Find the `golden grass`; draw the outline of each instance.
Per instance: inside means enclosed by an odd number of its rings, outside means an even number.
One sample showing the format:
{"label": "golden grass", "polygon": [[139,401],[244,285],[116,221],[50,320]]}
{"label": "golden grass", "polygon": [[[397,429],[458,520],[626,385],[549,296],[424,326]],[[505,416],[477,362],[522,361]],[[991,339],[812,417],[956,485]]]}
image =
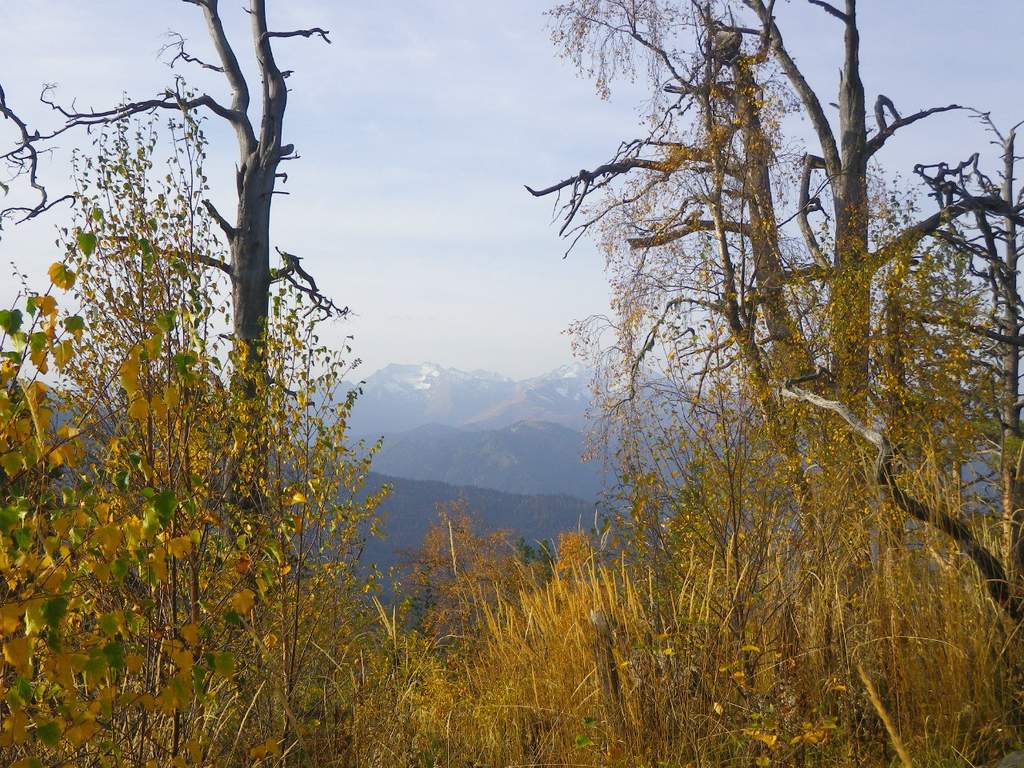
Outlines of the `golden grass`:
{"label": "golden grass", "polygon": [[[593,558],[558,568],[545,580],[524,569],[520,588],[479,604],[479,617],[464,637],[429,641],[416,632],[402,632],[394,615],[381,611],[382,650],[364,657],[345,694],[357,702],[347,723],[349,749],[337,765],[482,766],[884,766],[898,760],[918,766],[982,765],[1020,743],[1013,717],[1016,695],[1007,630],[977,587],[975,574],[954,557],[925,545],[918,550],[889,552],[871,567],[857,569],[849,563],[819,563],[795,580],[802,588],[787,594],[776,574],[762,574],[766,587],[744,606],[734,603],[739,590],[720,567],[692,560],[670,585],[624,562],[598,565]],[[608,628],[606,644],[595,626],[594,611]],[[855,592],[843,584],[860,583]]]}

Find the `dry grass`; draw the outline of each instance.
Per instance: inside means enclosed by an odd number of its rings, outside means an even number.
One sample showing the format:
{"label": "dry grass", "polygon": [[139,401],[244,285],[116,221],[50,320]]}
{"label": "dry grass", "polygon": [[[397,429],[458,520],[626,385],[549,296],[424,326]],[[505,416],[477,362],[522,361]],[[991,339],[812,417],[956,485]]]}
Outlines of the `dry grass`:
{"label": "dry grass", "polygon": [[[465,637],[428,641],[415,632],[401,632],[397,617],[382,612],[379,650],[360,659],[345,694],[356,702],[347,721],[347,752],[332,764],[387,766],[565,766],[890,765],[897,759],[890,733],[905,744],[904,760],[917,765],[982,765],[1021,742],[1010,716],[1015,706],[1006,632],[974,583],[975,575],[946,554],[928,548],[888,554],[879,566],[859,574],[861,589],[849,593],[837,578],[838,563],[822,563],[804,581],[812,586],[795,596],[769,587],[749,606],[732,604],[737,591],[720,569],[693,561],[672,587],[642,578],[626,563],[599,566],[593,557],[559,568],[543,581],[524,571],[520,590],[480,604],[480,618]],[[596,610],[607,623],[609,643],[603,642],[591,616]],[[862,669],[878,690],[867,690],[857,670]]]}

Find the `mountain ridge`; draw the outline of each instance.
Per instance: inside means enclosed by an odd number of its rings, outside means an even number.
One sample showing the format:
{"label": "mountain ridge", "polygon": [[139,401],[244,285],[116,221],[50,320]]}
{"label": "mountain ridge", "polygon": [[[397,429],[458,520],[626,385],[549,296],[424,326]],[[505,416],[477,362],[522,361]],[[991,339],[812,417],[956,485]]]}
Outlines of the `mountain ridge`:
{"label": "mountain ridge", "polygon": [[543,375],[517,380],[486,370],[467,371],[426,362],[418,364],[389,364],[349,387],[361,389],[350,418],[350,429],[355,436],[370,437],[403,432],[429,424],[484,429],[501,429],[520,421],[547,421],[579,431],[585,429],[591,398],[589,388],[590,374],[586,368],[577,364],[565,365]]}
{"label": "mountain ridge", "polygon": [[434,480],[457,485],[472,485],[512,493],[534,494],[563,493],[583,499],[596,499],[602,489],[602,478],[597,464],[581,461],[585,446],[585,435],[559,424],[545,421],[520,421],[499,429],[472,428],[433,424],[421,425],[405,432],[385,434],[381,450],[374,458],[374,469],[386,474],[418,480]]}

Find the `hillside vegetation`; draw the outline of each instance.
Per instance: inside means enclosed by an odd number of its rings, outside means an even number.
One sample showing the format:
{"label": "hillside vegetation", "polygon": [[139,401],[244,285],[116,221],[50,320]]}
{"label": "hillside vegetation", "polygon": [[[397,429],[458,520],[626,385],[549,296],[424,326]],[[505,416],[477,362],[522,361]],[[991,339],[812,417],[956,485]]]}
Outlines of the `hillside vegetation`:
{"label": "hillside vegetation", "polygon": [[[880,94],[871,109],[861,77],[857,2],[809,4],[837,29],[838,93],[816,93],[786,46],[788,2],[568,0],[550,12],[557,49],[606,95],[621,75],[646,92],[641,139],[610,140],[611,157],[529,193],[552,200],[570,246],[590,234],[606,259],[612,309],[571,329],[577,352],[593,366],[592,444],[607,457],[611,477],[597,506],[578,456],[582,389],[548,376],[522,382],[425,366],[390,369],[399,400],[367,386],[365,399],[405,430],[443,413],[456,424],[379,440],[353,428],[360,399],[349,346],[324,343],[348,312],[323,295],[296,255],[270,248],[270,202],[294,147],[281,139],[289,85],[271,46],[282,37],[329,38],[322,28],[274,33],[259,0],[248,7],[263,113],[252,123],[247,82],[213,0],[189,0],[203,11],[220,64],[182,58],[228,80],[231,105],[178,88],[107,112],[56,111],[68,123],[54,133],[32,131],[0,97],[3,117],[18,127],[19,149],[4,156],[42,197],[32,216],[52,208],[37,177],[39,152],[66,130],[88,127],[93,145],[74,159],[70,215],[61,223],[46,284],[24,286],[15,304],[0,311],[0,765],[15,768],[299,767],[378,768],[716,768],[720,766],[989,766],[1024,746],[1024,396],[1020,384],[1024,307],[1018,287],[1024,218],[1015,135],[986,114],[951,105],[908,113]],[[881,147],[948,113],[977,120],[993,143],[989,155],[915,167],[916,187],[896,182]],[[233,224],[210,202],[202,114],[228,122],[240,148]],[[534,492],[545,487],[588,490],[585,498]],[[532,421],[557,411],[565,424]]]}

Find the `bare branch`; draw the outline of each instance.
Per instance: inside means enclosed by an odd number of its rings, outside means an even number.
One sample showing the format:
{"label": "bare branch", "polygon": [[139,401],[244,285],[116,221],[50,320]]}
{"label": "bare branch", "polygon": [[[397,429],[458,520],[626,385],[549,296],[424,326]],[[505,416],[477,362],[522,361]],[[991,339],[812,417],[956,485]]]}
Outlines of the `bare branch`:
{"label": "bare branch", "polygon": [[270,283],[286,281],[310,299],[312,303],[310,312],[319,311],[326,317],[346,317],[349,313],[349,307],[338,307],[334,302],[320,291],[314,278],[300,264],[301,259],[297,256],[276,248],[277,253],[281,256],[285,263],[284,269],[275,270]]}
{"label": "bare branch", "polygon": [[265,38],[283,38],[300,37],[309,38],[315,35],[321,37],[324,42],[330,44],[329,31],[318,27],[307,29],[282,32],[269,31],[265,33]]}
{"label": "bare branch", "polygon": [[1014,620],[1024,619],[1024,601],[1011,592],[1003,565],[978,539],[962,521],[941,509],[929,506],[907,493],[898,483],[895,475],[894,456],[891,444],[883,433],[866,425],[848,408],[838,401],[830,400],[798,387],[787,384],[777,388],[778,393],[785,398],[806,402],[839,415],[860,437],[875,446],[878,451],[876,462],[877,480],[888,489],[895,505],[911,517],[935,528],[954,540],[962,552],[972,560],[983,577],[990,596]]}
{"label": "bare branch", "polygon": [[232,109],[235,115],[234,123],[242,155],[246,155],[255,149],[256,143],[255,133],[247,114],[250,102],[249,89],[237,58],[225,32],[218,8],[218,0],[201,0],[193,3],[203,8],[209,33],[221,62],[221,66],[232,90]]}
{"label": "bare branch", "polygon": [[844,23],[848,23],[850,19],[848,15],[824,0],[807,0],[811,4],[823,8],[827,13],[844,22]]}
{"label": "bare branch", "polygon": [[[963,109],[959,104],[953,104],[919,111],[904,118],[900,116],[891,100],[884,95],[879,95],[875,105],[875,116],[878,127],[878,133],[869,140],[866,145],[867,156],[871,156],[880,149],[891,136],[898,130],[935,114]],[[887,120],[885,114],[887,109],[894,119],[890,124]]]}
{"label": "bare branch", "polygon": [[[718,228],[713,220],[692,218],[682,225],[649,236],[626,239],[628,244],[631,248],[647,248],[661,246],[698,232],[715,232]],[[721,228],[725,231],[740,234],[749,234],[749,227],[741,223],[725,221]]]}
{"label": "bare branch", "polygon": [[161,55],[175,48],[178,50],[168,63],[172,70],[179,60],[186,63],[195,64],[202,68],[220,73],[224,73],[224,67],[208,63],[188,53],[185,48],[186,39],[179,33],[173,31],[168,33],[169,40],[161,49],[160,53]]}
{"label": "bare branch", "polygon": [[177,91],[167,90],[155,98],[125,103],[112,109],[99,111],[82,111],[61,106],[49,96],[53,86],[45,86],[39,99],[64,118],[64,124],[46,134],[35,130],[30,131],[24,120],[8,107],[2,87],[0,87],[0,115],[14,123],[20,134],[18,144],[0,156],[1,160],[16,168],[16,173],[28,176],[30,186],[38,192],[38,203],[34,206],[11,207],[0,211],[0,220],[20,215],[19,221],[25,221],[40,215],[58,203],[73,199],[73,195],[64,195],[51,202],[45,188],[38,178],[39,145],[79,127],[88,128],[114,123],[136,115],[163,110],[189,112],[203,107],[234,123],[239,117],[234,111],[224,106],[207,94],[187,98]]}
{"label": "bare branch", "polygon": [[31,207],[22,206],[10,207],[0,211],[0,229],[4,219],[20,215],[19,222],[23,222],[48,210],[60,203],[73,201],[73,195],[67,194],[50,201],[46,188],[38,181],[38,168],[39,152],[34,144],[42,138],[38,131],[30,131],[26,122],[22,119],[7,105],[5,92],[0,84],[0,114],[15,125],[20,135],[20,142],[14,149],[0,156],[1,159],[14,169],[14,176],[27,175],[30,186],[39,194],[39,203]]}
{"label": "bare branch", "polygon": [[233,226],[223,217],[210,200],[204,198],[203,204],[210,215],[215,221],[227,237],[229,242],[235,238],[238,234],[237,229]]}
{"label": "bare branch", "polygon": [[785,46],[781,33],[773,18],[769,8],[765,6],[763,0],[745,0],[748,6],[756,12],[763,26],[765,36],[769,43],[771,49],[801,100],[818,138],[827,170],[830,176],[837,177],[842,170],[840,157],[835,138],[819,99]]}
{"label": "bare branch", "polygon": [[821,211],[822,207],[819,199],[816,194],[812,199],[810,192],[810,184],[813,171],[817,169],[822,169],[826,166],[822,157],[806,154],[804,158],[799,197],[798,225],[806,245],[815,263],[824,268],[831,266],[823,253],[809,221],[809,212],[814,211]]}
{"label": "bare branch", "polygon": [[906,228],[887,244],[878,250],[874,256],[875,265],[880,266],[887,262],[892,255],[912,247],[926,237],[937,234],[943,227],[959,217],[969,212],[989,213],[1007,217],[1020,224],[1024,224],[1024,216],[1018,208],[1011,207],[998,197],[984,196],[986,197],[973,197],[947,205],[934,214]]}

